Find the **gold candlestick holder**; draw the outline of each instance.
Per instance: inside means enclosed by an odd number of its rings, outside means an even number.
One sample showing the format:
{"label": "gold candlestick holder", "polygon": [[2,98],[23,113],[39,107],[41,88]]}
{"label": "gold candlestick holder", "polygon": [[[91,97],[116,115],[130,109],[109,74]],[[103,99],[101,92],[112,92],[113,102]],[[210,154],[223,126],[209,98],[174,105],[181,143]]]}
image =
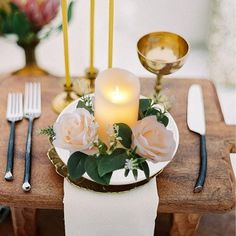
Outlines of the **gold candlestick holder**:
{"label": "gold candlestick holder", "polygon": [[78,98],[78,97],[74,91],[72,90],[73,86],[71,83],[70,87],[66,87],[68,86],[64,85],[64,91],[56,96],[53,100],[52,103],[52,107],[55,112],[59,114],[60,113],[61,113],[66,106],[67,106],[73,101]]}
{"label": "gold candlestick holder", "polygon": [[189,51],[189,45],[186,40],[182,37],[174,33],[168,32],[155,32],[142,36],[144,37],[140,38],[137,44],[137,50],[139,59],[144,68],[153,73],[157,76],[155,88],[155,97],[159,94],[162,88],[162,77],[165,75],[171,74],[180,69],[184,64]]}
{"label": "gold candlestick holder", "polygon": [[85,75],[77,78],[73,81],[73,89],[78,96],[82,96],[87,94],[94,93],[95,87],[95,80],[98,73],[98,69],[94,68],[93,69],[92,73],[89,67],[85,71]]}

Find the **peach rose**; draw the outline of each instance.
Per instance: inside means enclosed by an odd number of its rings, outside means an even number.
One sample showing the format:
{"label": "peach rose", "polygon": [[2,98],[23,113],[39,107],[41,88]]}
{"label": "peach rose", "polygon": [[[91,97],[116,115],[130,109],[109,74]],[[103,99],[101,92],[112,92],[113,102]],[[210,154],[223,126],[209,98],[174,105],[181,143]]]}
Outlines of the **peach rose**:
{"label": "peach rose", "polygon": [[137,154],[148,159],[151,159],[153,163],[167,161],[171,159],[171,154],[175,147],[175,142],[173,137],[173,133],[171,131],[167,130],[165,126],[157,121],[156,116],[148,116],[143,119],[138,121],[136,125],[132,130],[133,133],[132,138],[132,148],[137,147]]}
{"label": "peach rose", "polygon": [[97,129],[98,125],[95,122],[94,116],[89,113],[86,109],[82,108],[78,108],[72,113],[67,113],[62,115],[59,119],[54,125],[53,127],[55,134],[55,139],[52,144],[57,147],[66,149],[72,152],[79,151],[89,155],[95,154],[98,150],[94,147],[94,143],[97,139]]}

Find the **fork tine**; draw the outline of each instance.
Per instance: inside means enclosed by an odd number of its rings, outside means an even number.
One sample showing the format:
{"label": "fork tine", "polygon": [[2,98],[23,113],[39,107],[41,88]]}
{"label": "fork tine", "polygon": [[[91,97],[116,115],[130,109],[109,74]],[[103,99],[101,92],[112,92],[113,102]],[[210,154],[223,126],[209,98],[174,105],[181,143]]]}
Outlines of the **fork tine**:
{"label": "fork tine", "polygon": [[19,113],[22,114],[23,114],[23,96],[21,92],[19,95]]}
{"label": "fork tine", "polygon": [[31,82],[29,85],[29,109],[32,110],[33,108],[33,85]]}
{"label": "fork tine", "polygon": [[28,105],[28,86],[26,82],[25,86],[24,99],[24,111],[25,113]]}
{"label": "fork tine", "polygon": [[26,83],[25,88],[25,100],[24,109],[26,113],[29,108],[29,83]]}
{"label": "fork tine", "polygon": [[33,98],[34,102],[34,106],[33,104],[34,109],[37,109],[37,83],[33,83],[33,96],[34,100]]}
{"label": "fork tine", "polygon": [[21,109],[21,104],[22,100],[21,102],[22,97],[21,99],[21,93],[18,93],[18,115],[21,115],[22,114]]}
{"label": "fork tine", "polygon": [[19,93],[16,93],[16,112],[15,115],[16,113],[18,117],[19,115]]}
{"label": "fork tine", "polygon": [[10,115],[12,115],[13,111],[13,94],[11,93],[10,106]]}
{"label": "fork tine", "polygon": [[41,111],[41,88],[40,83],[37,83],[37,107],[39,111],[40,113]]}
{"label": "fork tine", "polygon": [[16,112],[16,104],[17,106],[16,101],[16,95],[17,94],[13,93],[13,98],[12,102],[13,100],[12,109],[12,114],[13,116]]}
{"label": "fork tine", "polygon": [[7,104],[7,116],[9,116],[11,112],[11,101],[12,97],[10,92],[8,95]]}
{"label": "fork tine", "polygon": [[35,82],[31,83],[27,83],[25,87],[25,104],[24,113],[41,113],[41,87],[39,82]]}

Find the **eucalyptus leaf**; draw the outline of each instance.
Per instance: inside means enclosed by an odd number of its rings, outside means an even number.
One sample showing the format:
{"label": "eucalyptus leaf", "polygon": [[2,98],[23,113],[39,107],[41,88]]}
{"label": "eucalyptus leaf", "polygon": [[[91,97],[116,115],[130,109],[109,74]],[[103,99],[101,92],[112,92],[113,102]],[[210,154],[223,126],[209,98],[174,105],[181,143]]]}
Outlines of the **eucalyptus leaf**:
{"label": "eucalyptus leaf", "polygon": [[103,185],[109,185],[112,174],[112,172],[105,175],[101,177],[99,176],[98,171],[98,164],[97,159],[93,156],[88,156],[85,163],[85,169],[90,178],[91,178],[96,182]]}
{"label": "eucalyptus leaf", "polygon": [[132,172],[135,179],[136,181],[138,177],[138,173],[137,169],[133,169]]}
{"label": "eucalyptus leaf", "polygon": [[145,114],[145,116],[153,116],[151,115],[159,116],[159,115],[161,111],[160,110],[155,108],[152,108],[148,110]]}
{"label": "eucalyptus leaf", "polygon": [[161,122],[166,128],[169,122],[169,118],[168,117],[164,115],[160,120],[157,121]]}
{"label": "eucalyptus leaf", "polygon": [[112,172],[116,170],[124,168],[125,164],[125,162],[128,157],[124,149],[115,149],[111,155],[101,156],[103,157],[99,158],[98,165],[98,175],[102,177],[108,173]]}
{"label": "eucalyptus leaf", "polygon": [[127,177],[130,171],[129,169],[125,169],[124,176]]}
{"label": "eucalyptus leaf", "polygon": [[139,102],[139,109],[142,113],[146,111],[150,108],[152,103],[152,99],[140,99]]}
{"label": "eucalyptus leaf", "polygon": [[149,167],[146,161],[145,162],[141,162],[139,165],[139,168],[143,171],[144,171],[145,176],[148,180],[150,176],[150,172]]}
{"label": "eucalyptus leaf", "polygon": [[93,112],[92,107],[91,106],[87,106],[84,101],[80,100],[79,101],[77,104],[76,108],[83,108],[87,110],[91,113]]}
{"label": "eucalyptus leaf", "polygon": [[83,108],[90,112],[92,114],[94,113],[93,108],[93,103],[91,97],[82,96],[77,104],[77,106],[75,107],[79,108]]}
{"label": "eucalyptus leaf", "polygon": [[165,127],[167,126],[169,122],[169,118],[166,116],[165,112],[161,111],[160,109],[153,108],[149,109],[145,114],[145,117],[154,115],[155,116],[156,116],[158,122],[162,123]]}
{"label": "eucalyptus leaf", "polygon": [[132,147],[131,146],[132,139],[131,141],[132,132],[131,128],[126,124],[122,123],[118,123],[116,124],[119,128],[118,133],[118,137],[120,137],[123,139],[119,142],[125,147],[128,148]]}
{"label": "eucalyptus leaf", "polygon": [[85,172],[85,167],[84,167],[86,159],[88,156],[86,154],[79,152],[74,152],[70,157],[67,164],[69,176],[71,177],[71,179],[75,180],[75,181],[79,179]]}

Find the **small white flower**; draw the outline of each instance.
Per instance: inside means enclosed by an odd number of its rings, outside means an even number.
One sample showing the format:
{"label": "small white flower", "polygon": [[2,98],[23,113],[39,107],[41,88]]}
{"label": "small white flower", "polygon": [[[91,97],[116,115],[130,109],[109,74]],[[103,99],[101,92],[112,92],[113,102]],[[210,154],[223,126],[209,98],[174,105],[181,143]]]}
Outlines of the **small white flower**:
{"label": "small white flower", "polygon": [[138,168],[138,165],[137,160],[136,160],[132,158],[130,159],[126,159],[125,166],[124,168],[128,170],[133,170]]}

